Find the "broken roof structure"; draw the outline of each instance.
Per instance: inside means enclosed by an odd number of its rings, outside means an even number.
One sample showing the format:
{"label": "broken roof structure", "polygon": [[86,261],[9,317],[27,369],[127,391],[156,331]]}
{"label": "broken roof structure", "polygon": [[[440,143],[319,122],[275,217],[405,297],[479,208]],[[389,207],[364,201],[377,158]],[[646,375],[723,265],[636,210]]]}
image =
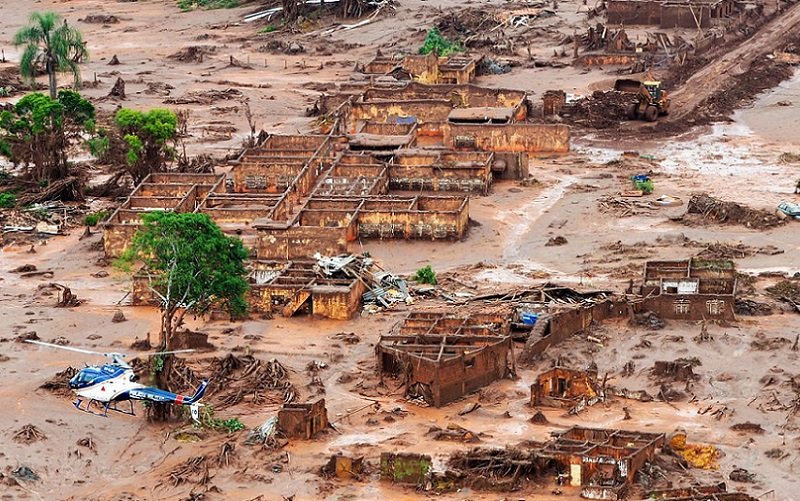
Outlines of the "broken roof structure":
{"label": "broken roof structure", "polygon": [[534,407],[541,406],[567,408],[570,414],[576,414],[586,407],[598,402],[604,398],[603,392],[597,380],[597,368],[590,368],[586,370],[580,370],[557,366],[539,374],[531,387],[531,396],[530,405]]}
{"label": "broken roof structure", "polygon": [[642,311],[653,311],[663,318],[691,320],[721,320],[730,321],[735,319],[734,304],[736,285],[736,271],[734,263],[729,260],[716,260],[693,258],[688,260],[672,261],[649,261],[644,266],[644,279],[640,289],[643,303],[636,308]]}
{"label": "broken roof structure", "polygon": [[[301,135],[296,136],[270,136],[263,145],[246,150],[231,171],[232,186],[228,187],[224,175],[168,174],[152,174],[139,185],[105,225],[104,244],[107,257],[117,257],[127,247],[141,223],[141,214],[151,210],[166,210],[207,213],[226,232],[239,234],[248,246],[255,248],[257,258],[263,260],[289,260],[306,259],[317,253],[332,255],[348,252],[349,243],[361,238],[444,239],[461,239],[468,229],[468,197],[463,195],[427,195],[426,191],[486,192],[491,181],[492,154],[446,154],[441,152],[419,156],[417,169],[387,166],[387,162],[372,154],[349,150],[347,136]],[[427,174],[443,162],[448,162],[449,168],[443,170],[441,183],[435,177],[417,188],[415,177],[428,166]],[[417,193],[410,195],[391,195],[389,187],[413,187]]]}
{"label": "broken roof structure", "polygon": [[660,433],[650,433],[608,429],[598,429],[574,426],[543,446],[537,455],[541,457],[550,457],[567,469],[570,477],[570,485],[581,487],[581,496],[590,499],[622,499],[626,494],[637,472],[645,463],[654,459],[657,449],[665,445],[665,435]]}
{"label": "broken roof structure", "polygon": [[482,57],[462,54],[452,55],[448,57],[438,57],[434,54],[420,55],[405,55],[400,58],[385,56],[379,51],[374,59],[362,67],[362,74],[375,77],[382,76],[391,76],[399,80],[412,80],[429,84],[465,84],[470,82],[476,77],[476,68]]}
{"label": "broken roof structure", "polygon": [[392,334],[382,336],[376,349],[379,373],[403,375],[406,382],[406,395],[415,399],[420,398],[429,405],[440,407],[458,399],[494,381],[508,376],[515,371],[513,343],[508,333],[508,323],[505,315],[499,312],[476,313],[463,315],[437,311],[423,312],[419,311],[411,313],[395,327]]}
{"label": "broken roof structure", "polygon": [[544,443],[528,443],[517,447],[502,449],[480,447],[467,451],[459,451],[451,455],[448,465],[461,473],[457,478],[466,485],[474,485],[511,490],[519,486],[520,477],[539,478],[555,474],[560,479],[567,479],[571,486],[580,488],[581,497],[592,499],[617,500],[626,498],[638,472],[647,462],[652,461],[665,443],[665,435],[661,433],[650,433],[612,429],[599,429],[574,426]]}

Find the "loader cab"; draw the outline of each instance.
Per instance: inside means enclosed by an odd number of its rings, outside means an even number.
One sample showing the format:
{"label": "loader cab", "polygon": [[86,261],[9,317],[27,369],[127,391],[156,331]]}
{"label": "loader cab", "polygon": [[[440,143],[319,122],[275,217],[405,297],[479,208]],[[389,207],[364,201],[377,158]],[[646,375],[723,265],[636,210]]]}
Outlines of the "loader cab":
{"label": "loader cab", "polygon": [[650,95],[653,101],[658,101],[661,97],[661,81],[647,81],[643,83],[643,84],[646,89]]}

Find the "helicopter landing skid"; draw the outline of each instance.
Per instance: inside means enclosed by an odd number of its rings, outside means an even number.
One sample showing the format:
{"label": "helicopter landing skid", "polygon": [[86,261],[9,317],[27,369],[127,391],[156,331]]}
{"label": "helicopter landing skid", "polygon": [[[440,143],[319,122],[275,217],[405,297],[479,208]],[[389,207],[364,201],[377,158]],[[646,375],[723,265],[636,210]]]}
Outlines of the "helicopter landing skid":
{"label": "helicopter landing skid", "polygon": [[[121,409],[117,406],[117,402],[110,401],[108,402],[103,402],[93,399],[88,400],[84,406],[80,405],[85,401],[82,399],[77,399],[73,404],[78,410],[102,417],[108,417],[108,411],[112,411],[127,415],[135,416],[133,402],[129,400],[128,401],[131,410]],[[92,404],[96,404],[103,409],[103,413],[92,411],[91,408]]]}

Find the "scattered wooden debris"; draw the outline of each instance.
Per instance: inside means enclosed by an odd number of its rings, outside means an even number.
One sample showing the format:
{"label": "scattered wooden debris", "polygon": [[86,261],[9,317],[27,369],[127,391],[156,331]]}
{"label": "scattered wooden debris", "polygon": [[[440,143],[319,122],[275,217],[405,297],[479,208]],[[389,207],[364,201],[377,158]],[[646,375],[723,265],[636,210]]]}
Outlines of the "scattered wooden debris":
{"label": "scattered wooden debris", "polygon": [[608,213],[612,213],[620,217],[625,217],[642,214],[652,211],[658,210],[658,208],[651,205],[650,203],[637,200],[629,200],[624,198],[611,195],[602,196],[598,201],[599,209],[603,212]]}
{"label": "scattered wooden debris", "polygon": [[13,435],[13,441],[27,445],[31,443],[47,439],[47,436],[35,426],[31,424],[26,424]]}
{"label": "scattered wooden debris", "polygon": [[92,452],[96,452],[96,446],[94,441],[92,437],[88,436],[78,440],[76,443],[78,446],[85,447],[92,451]]}
{"label": "scattered wooden debris", "polygon": [[688,200],[687,215],[700,215],[702,221],[709,221],[721,224],[739,224],[751,228],[766,229],[778,226],[787,222],[769,211],[747,207],[734,202],[721,200],[704,193],[694,195]]}
{"label": "scattered wooden debris", "polygon": [[46,390],[61,396],[67,397],[72,395],[72,391],[69,385],[69,380],[79,371],[71,366],[58,373],[50,380],[41,385],[39,388]]}
{"label": "scattered wooden debris", "polygon": [[433,439],[439,441],[452,441],[468,443],[481,441],[475,433],[461,426],[451,422],[445,429],[443,429],[437,426],[432,426],[427,433],[432,436]]}

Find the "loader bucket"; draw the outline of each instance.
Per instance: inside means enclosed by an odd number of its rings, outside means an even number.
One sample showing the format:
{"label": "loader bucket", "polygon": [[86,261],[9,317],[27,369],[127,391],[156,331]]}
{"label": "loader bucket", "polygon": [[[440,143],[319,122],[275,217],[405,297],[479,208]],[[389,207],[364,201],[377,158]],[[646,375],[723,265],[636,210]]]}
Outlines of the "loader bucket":
{"label": "loader bucket", "polygon": [[642,85],[641,81],[630,79],[617,79],[615,82],[614,89],[617,91],[631,93],[638,93]]}

